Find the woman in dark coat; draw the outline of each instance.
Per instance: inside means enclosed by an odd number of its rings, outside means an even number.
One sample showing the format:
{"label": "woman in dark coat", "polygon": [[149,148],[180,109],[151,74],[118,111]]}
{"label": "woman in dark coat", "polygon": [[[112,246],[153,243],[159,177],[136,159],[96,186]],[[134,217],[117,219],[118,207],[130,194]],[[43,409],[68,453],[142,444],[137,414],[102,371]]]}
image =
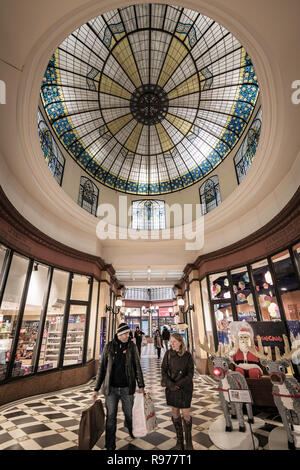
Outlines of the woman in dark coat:
{"label": "woman in dark coat", "polygon": [[[193,385],[194,365],[192,356],[186,349],[183,337],[177,333],[173,333],[170,338],[170,350],[165,353],[162,365],[162,384],[166,389],[166,397],[167,405],[172,406],[172,420],[175,427],[177,438],[177,442],[175,450],[184,450],[183,427],[184,427],[186,443],[185,450],[193,450],[191,433],[192,425],[192,419],[190,415],[190,411],[193,389]],[[182,419],[179,411],[182,410]]]}

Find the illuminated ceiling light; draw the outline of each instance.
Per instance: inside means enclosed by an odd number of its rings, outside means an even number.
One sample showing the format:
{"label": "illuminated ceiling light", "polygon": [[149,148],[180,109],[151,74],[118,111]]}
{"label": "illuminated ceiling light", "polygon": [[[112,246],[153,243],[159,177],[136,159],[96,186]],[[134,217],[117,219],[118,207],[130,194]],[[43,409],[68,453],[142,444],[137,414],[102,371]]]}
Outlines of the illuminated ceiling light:
{"label": "illuminated ceiling light", "polygon": [[272,277],[270,271],[267,271],[265,274],[265,279],[268,284],[273,285]]}

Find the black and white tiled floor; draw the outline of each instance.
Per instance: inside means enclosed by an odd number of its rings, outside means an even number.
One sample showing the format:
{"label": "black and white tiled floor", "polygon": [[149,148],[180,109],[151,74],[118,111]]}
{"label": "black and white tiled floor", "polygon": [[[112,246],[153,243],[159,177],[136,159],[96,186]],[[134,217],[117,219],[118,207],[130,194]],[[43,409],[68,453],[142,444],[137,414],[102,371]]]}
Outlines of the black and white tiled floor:
{"label": "black and white tiled floor", "polygon": [[[78,445],[78,429],[82,410],[92,404],[93,379],[87,384],[70,389],[24,399],[0,407],[0,450],[76,450]],[[146,387],[146,391],[150,392],[154,401],[158,424],[157,429],[143,438],[131,439],[124,425],[124,418],[119,404],[117,435],[117,450],[171,450],[175,444],[175,433],[170,417],[170,411],[165,402],[164,390],[160,384],[160,369],[162,359],[158,359],[155,354],[153,344],[148,344],[142,351],[141,361]],[[194,450],[218,450],[211,441],[208,434],[208,430],[212,422],[222,413],[219,401],[216,382],[213,378],[195,373],[194,390],[191,412],[193,419],[193,427],[192,431]],[[259,441],[259,449],[268,450],[268,434],[277,426],[282,426],[280,418],[275,410],[270,414],[263,412],[257,415],[265,421],[265,426],[254,433]],[[104,436],[103,434],[92,450],[104,450]],[[105,399],[101,396],[103,404]]]}

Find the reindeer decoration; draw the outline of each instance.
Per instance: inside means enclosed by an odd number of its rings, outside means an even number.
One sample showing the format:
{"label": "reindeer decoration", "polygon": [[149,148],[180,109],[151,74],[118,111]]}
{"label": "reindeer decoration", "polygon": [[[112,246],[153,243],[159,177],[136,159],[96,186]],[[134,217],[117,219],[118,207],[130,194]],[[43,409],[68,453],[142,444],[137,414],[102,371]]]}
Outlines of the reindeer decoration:
{"label": "reindeer decoration", "polygon": [[[238,372],[232,371],[228,368],[232,360],[228,354],[226,354],[224,346],[219,345],[217,352],[208,346],[206,337],[203,344],[200,343],[200,347],[207,352],[214,366],[214,375],[219,379],[219,388],[218,386],[219,395],[226,423],[225,431],[229,432],[233,431],[229,405],[229,390],[248,390],[248,386],[245,378]],[[230,404],[233,415],[232,418],[237,416],[239,423],[239,431],[244,433],[246,429],[244,420],[243,409],[243,403],[232,403]],[[251,425],[254,422],[251,404],[246,404],[248,417],[248,421]]]}
{"label": "reindeer decoration", "polygon": [[[300,384],[293,376],[286,376],[287,368],[289,367],[291,358],[295,352],[300,350],[300,345],[293,346],[291,351],[287,336],[283,334],[283,338],[285,347],[285,353],[281,355],[278,347],[275,347],[275,354],[276,360],[272,359],[271,347],[268,347],[268,355],[264,354],[262,343],[260,336],[257,336],[258,347],[257,356],[260,357],[262,363],[265,367],[270,377],[273,386],[272,393],[276,407],[277,407],[287,434],[288,440],[288,446],[291,450],[295,449],[295,445],[293,433],[293,424],[300,424]],[[293,412],[297,417],[298,423],[294,422],[293,417]],[[291,343],[293,344],[293,337],[291,334]]]}

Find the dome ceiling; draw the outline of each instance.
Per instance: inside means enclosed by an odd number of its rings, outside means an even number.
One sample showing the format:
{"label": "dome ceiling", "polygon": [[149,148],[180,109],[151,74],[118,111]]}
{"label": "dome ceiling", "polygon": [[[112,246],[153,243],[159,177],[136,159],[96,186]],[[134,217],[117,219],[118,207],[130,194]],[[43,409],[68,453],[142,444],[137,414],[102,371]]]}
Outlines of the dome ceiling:
{"label": "dome ceiling", "polygon": [[49,120],[60,141],[75,161],[99,182],[118,191],[143,195],[157,195],[180,190],[197,182],[209,173],[223,160],[238,141],[250,118],[259,93],[257,78],[251,59],[239,41],[223,27],[211,19],[196,12],[182,8],[160,4],[145,4],[132,6],[111,11],[89,21],[75,31],[60,44],[50,60],[43,79],[41,97]]}

